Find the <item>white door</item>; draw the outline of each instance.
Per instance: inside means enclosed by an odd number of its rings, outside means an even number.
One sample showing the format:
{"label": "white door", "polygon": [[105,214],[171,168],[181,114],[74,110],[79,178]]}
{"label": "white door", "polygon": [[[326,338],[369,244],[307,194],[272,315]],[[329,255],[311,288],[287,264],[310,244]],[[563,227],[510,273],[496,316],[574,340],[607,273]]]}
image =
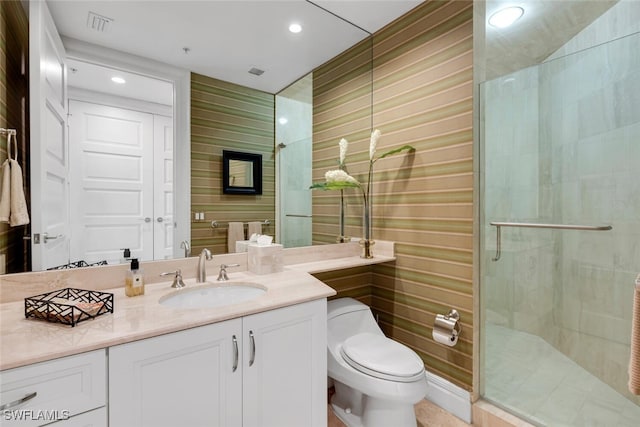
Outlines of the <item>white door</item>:
{"label": "white door", "polygon": [[44,1],[29,1],[30,123],[31,157],[30,156],[31,179],[32,269],[35,271],[69,263],[69,238],[67,117],[66,56],[64,48],[46,4]]}
{"label": "white door", "polygon": [[174,259],[173,250],[174,223],[173,208],[174,204],[173,191],[173,117],[154,115],[154,232],[154,259]]}
{"label": "white door", "polygon": [[240,337],[242,318],[227,321],[156,337],[109,348],[109,421],[112,426],[162,427],[191,426],[230,427],[242,426],[242,368],[240,364],[242,357],[242,347]]}
{"label": "white door", "polygon": [[90,263],[105,260],[111,264],[121,262],[123,248],[130,248],[132,257],[142,260],[153,260],[154,207],[153,196],[153,114],[79,101],[71,100],[69,104],[70,116],[70,140],[71,182],[71,221],[72,227],[71,260],[84,260]]}
{"label": "white door", "polygon": [[243,369],[243,425],[254,427],[289,426],[327,427],[327,415],[326,300],[322,299],[289,307],[243,317],[244,360]]}

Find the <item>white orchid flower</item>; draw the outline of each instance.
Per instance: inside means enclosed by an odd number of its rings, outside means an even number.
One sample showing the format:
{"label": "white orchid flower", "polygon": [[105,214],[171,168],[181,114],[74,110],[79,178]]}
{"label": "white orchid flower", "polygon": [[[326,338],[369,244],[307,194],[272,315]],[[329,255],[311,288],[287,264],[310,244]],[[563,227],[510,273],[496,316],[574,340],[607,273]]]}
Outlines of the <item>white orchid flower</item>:
{"label": "white orchid flower", "polygon": [[344,138],[342,138],[339,143],[340,152],[339,163],[342,167],[344,164],[346,157],[348,146],[348,141]]}
{"label": "white orchid flower", "polygon": [[380,137],[381,137],[381,131],[377,129],[372,132],[370,141],[369,156],[371,162],[372,160],[373,162],[376,149],[377,143]]}
{"label": "white orchid flower", "polygon": [[339,170],[330,170],[325,173],[325,180],[327,184],[338,183],[343,183],[360,184],[357,180],[345,172],[345,171],[337,169]]}

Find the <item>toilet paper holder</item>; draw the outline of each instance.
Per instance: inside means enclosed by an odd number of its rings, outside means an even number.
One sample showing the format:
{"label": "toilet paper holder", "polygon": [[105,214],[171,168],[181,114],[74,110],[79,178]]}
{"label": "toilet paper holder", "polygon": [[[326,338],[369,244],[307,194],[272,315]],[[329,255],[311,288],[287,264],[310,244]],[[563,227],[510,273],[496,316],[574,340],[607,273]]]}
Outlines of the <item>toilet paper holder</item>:
{"label": "toilet paper holder", "polygon": [[451,341],[455,341],[461,333],[462,329],[459,321],[460,317],[459,313],[455,309],[451,309],[446,315],[438,314],[436,316],[434,324],[434,328],[436,328],[444,332],[446,331],[451,337]]}

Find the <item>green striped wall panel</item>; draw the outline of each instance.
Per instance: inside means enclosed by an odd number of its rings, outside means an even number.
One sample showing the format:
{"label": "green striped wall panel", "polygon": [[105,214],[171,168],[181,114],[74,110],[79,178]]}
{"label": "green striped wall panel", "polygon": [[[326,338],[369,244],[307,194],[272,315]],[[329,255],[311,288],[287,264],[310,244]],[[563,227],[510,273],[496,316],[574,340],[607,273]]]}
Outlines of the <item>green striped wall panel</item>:
{"label": "green striped wall panel", "polygon": [[[472,1],[427,1],[372,36],[372,68],[367,68],[363,51],[368,45],[364,43],[348,51],[314,71],[314,121],[313,180],[321,181],[326,171],[337,167],[338,142],[343,136],[350,141],[347,163],[349,172],[359,180],[365,176],[368,165],[369,136],[373,127],[383,132],[376,150],[380,153],[409,143],[417,149],[414,153],[397,155],[377,162],[374,169],[373,224],[373,239],[396,241],[397,262],[372,268],[371,286],[361,277],[340,281],[341,289],[370,291],[371,304],[386,334],[414,348],[425,362],[429,370],[468,390],[472,388],[473,332],[472,252],[473,228],[472,43]],[[313,197],[313,243],[333,243],[337,234],[338,192],[314,192]],[[436,344],[431,337],[433,319],[437,313],[447,313],[450,308],[456,308],[462,315],[463,335],[455,349]],[[347,212],[347,235],[361,236],[361,199],[355,192],[349,191]],[[365,116],[366,106],[359,104],[357,109],[349,110],[346,104],[367,97],[362,82],[371,77],[373,124]]]}
{"label": "green striped wall panel", "polygon": [[[192,73],[191,82],[191,213],[205,212],[206,221],[192,221],[191,228],[192,252],[196,254],[206,247],[216,254],[227,252],[227,221],[239,221],[244,222],[268,219],[273,222],[275,218],[275,172],[274,145],[274,117],[275,97],[271,94]],[[222,150],[231,150],[261,154],[263,162],[263,195],[226,195],[222,193]],[[214,230],[210,224],[213,219],[225,225]],[[265,233],[275,234],[274,225],[262,229]]]}

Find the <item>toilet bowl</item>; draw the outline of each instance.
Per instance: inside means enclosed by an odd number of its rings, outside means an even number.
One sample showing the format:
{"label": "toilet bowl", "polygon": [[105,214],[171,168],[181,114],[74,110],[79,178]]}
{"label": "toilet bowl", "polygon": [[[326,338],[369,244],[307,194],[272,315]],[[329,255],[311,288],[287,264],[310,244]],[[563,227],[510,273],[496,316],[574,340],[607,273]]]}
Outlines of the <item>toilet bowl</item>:
{"label": "toilet bowl", "polygon": [[413,350],[386,337],[378,326],[369,307],[352,298],[340,298],[328,302],[328,324],[327,328],[328,358],[328,375],[335,387],[335,393],[331,399],[331,405],[336,415],[349,427],[416,427],[414,404],[426,397],[427,383],[423,362]]}

